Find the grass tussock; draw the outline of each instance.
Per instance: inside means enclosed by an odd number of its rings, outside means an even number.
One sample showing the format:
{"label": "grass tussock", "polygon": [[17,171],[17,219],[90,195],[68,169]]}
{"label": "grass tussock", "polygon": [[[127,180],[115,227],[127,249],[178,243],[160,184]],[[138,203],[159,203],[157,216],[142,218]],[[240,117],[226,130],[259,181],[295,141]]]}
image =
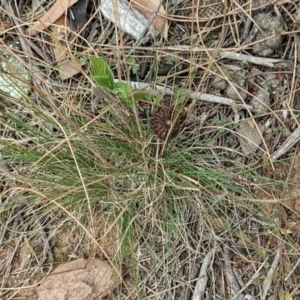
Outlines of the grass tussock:
{"label": "grass tussock", "polygon": [[[244,111],[244,120],[237,122],[239,112],[237,108],[195,100],[189,97],[191,91],[216,92],[212,82],[215,75],[220,78],[228,75],[236,87],[237,73],[224,74],[223,62],[206,50],[214,46],[216,51],[226,44],[214,44],[216,31],[236,33],[239,24],[244,24],[242,18],[234,20],[236,26],[226,26],[235,18],[228,16],[208,29],[188,27],[190,46],[207,48],[200,54],[181,55],[180,51],[170,54],[167,43],[160,43],[154,55],[150,47],[137,47],[131,54],[126,43],[121,50],[112,24],[104,20],[101,24],[103,35],[96,34],[92,43],[78,37],[70,46],[69,58],[79,58],[82,64],[81,73],[66,81],[59,80],[60,66],[37,59],[30,61],[20,56],[21,62],[31,76],[31,80],[24,80],[30,90],[28,94],[14,86],[23,96],[18,99],[2,93],[0,106],[1,162],[0,250],[2,285],[0,289],[7,299],[24,296],[23,287],[28,291],[29,299],[37,297],[32,287],[54,266],[71,259],[96,256],[109,261],[122,283],[109,295],[108,299],[192,299],[202,262],[208,252],[214,256],[207,270],[208,280],[206,299],[231,299],[232,293],[228,261],[232,262],[244,287],[245,294],[263,298],[261,288],[277,252],[281,251],[283,259],[277,266],[275,278],[269,290],[271,295],[280,293],[286,297],[298,294],[298,272],[294,269],[299,253],[298,184],[295,179],[297,174],[298,151],[297,147],[276,163],[270,160],[271,153],[283,143],[289,130],[294,128],[291,121],[285,121],[278,99],[274,99],[268,112],[256,115],[250,111]],[[147,97],[128,106],[117,97],[105,94],[98,96],[90,72],[90,62],[88,52],[106,58],[116,79],[149,83],[152,88]],[[151,119],[158,107],[166,104],[174,106],[175,114],[186,113],[186,118],[178,135],[161,140],[152,132]],[[263,132],[263,137],[256,152],[246,155],[241,144],[239,126],[251,120],[264,124],[269,118],[276,125]],[[48,40],[52,34],[43,33],[32,39],[41,47],[50,50],[56,45]],[[163,84],[173,92],[173,96],[159,95],[154,91],[157,84]],[[285,111],[298,124],[298,110],[292,105]],[[209,45],[203,45],[206,39],[194,41],[198,30],[207,32]],[[293,84],[291,94],[297,94],[297,84]],[[162,73],[161,67],[169,64],[168,72]],[[280,80],[285,81],[290,75],[282,74]],[[8,49],[7,45],[1,43],[1,48]],[[92,18],[87,26],[93,26]],[[242,76],[251,76],[249,71]]]}

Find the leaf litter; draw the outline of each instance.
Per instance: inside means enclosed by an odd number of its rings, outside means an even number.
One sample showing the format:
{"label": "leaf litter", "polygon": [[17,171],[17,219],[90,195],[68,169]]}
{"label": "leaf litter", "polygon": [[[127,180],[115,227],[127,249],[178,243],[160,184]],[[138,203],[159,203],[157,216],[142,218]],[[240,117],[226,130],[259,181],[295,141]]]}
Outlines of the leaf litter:
{"label": "leaf litter", "polygon": [[[228,9],[232,9],[232,15],[218,16],[219,21],[213,19],[204,26],[200,26],[190,19],[193,14],[187,13],[186,7],[180,3],[170,9],[171,21],[168,25],[170,41],[174,44],[167,44],[158,55],[152,44],[144,49],[136,49],[134,58],[139,66],[144,69],[145,74],[139,74],[139,80],[149,83],[152,74],[147,73],[149,69],[149,59],[151,66],[155,59],[160,58],[160,62],[169,61],[170,55],[180,60],[180,64],[173,64],[165,77],[164,87],[172,90],[174,96],[174,86],[182,87],[187,76],[193,76],[191,82],[194,94],[188,94],[194,96],[199,96],[198,100],[192,96],[184,107],[191,117],[189,122],[183,132],[178,138],[182,146],[191,143],[190,149],[205,147],[213,154],[216,161],[224,157],[228,158],[228,162],[219,165],[218,171],[222,176],[226,164],[226,176],[225,181],[232,181],[240,187],[239,192],[243,191],[247,196],[237,205],[232,203],[243,196],[232,194],[225,190],[221,193],[216,187],[222,186],[221,177],[217,178],[220,184],[211,189],[211,182],[197,182],[192,173],[180,175],[180,185],[183,184],[183,177],[190,184],[184,188],[190,189],[192,197],[181,204],[181,210],[177,211],[172,205],[175,201],[180,201],[183,196],[178,191],[178,186],[173,187],[176,196],[169,204],[165,191],[160,191],[164,201],[158,204],[154,201],[148,204],[147,214],[143,215],[139,212],[136,217],[142,225],[134,234],[138,237],[138,230],[152,230],[152,234],[147,236],[147,240],[141,239],[136,241],[137,248],[133,247],[138,258],[139,272],[134,273],[129,263],[125,271],[139,275],[144,274],[145,281],[149,297],[162,294],[161,298],[170,299],[172,291],[168,291],[165,286],[159,286],[162,277],[174,290],[174,298],[179,300],[179,295],[184,293],[192,295],[194,286],[187,286],[185,290],[181,284],[183,277],[189,283],[192,266],[197,263],[201,263],[208,247],[212,247],[209,241],[214,240],[217,247],[214,253],[215,257],[210,261],[211,271],[217,279],[216,285],[213,281],[208,280],[210,287],[209,291],[216,294],[209,294],[210,297],[238,298],[236,294],[242,294],[249,299],[258,296],[257,287],[264,288],[260,299],[270,299],[279,292],[282,297],[293,298],[289,292],[295,290],[295,281],[290,277],[289,283],[284,283],[281,276],[280,281],[283,287],[275,285],[276,281],[269,264],[273,259],[273,266],[277,268],[284,259],[292,265],[295,261],[292,259],[297,253],[294,246],[299,242],[297,236],[299,220],[298,197],[298,183],[296,175],[298,171],[297,163],[291,168],[290,159],[296,159],[298,147],[292,148],[296,141],[285,150],[285,159],[289,167],[282,168],[281,163],[276,163],[277,157],[269,169],[264,167],[260,170],[269,180],[270,190],[263,186],[263,182],[254,178],[248,177],[244,171],[249,165],[257,168],[267,160],[265,153],[270,154],[275,153],[293,131],[298,121],[297,104],[293,97],[299,88],[298,79],[291,79],[299,76],[293,63],[294,56],[281,57],[278,45],[260,53],[272,53],[272,57],[265,58],[255,57],[252,51],[253,43],[258,44],[261,39],[256,41],[255,26],[253,25],[243,52],[240,64],[231,56],[239,53],[226,53],[219,59],[218,54],[219,47],[228,47],[218,37],[219,29],[224,28],[223,33],[229,32],[228,45],[237,51],[240,44],[234,44],[243,35],[235,29],[245,29],[244,24],[245,18],[238,19],[245,9],[249,16],[257,10],[252,11],[247,7],[247,3],[241,2],[242,10],[235,14],[236,7],[229,5]],[[164,219],[166,223],[183,216],[179,221],[184,225],[184,220],[188,220],[189,226],[195,226],[191,232],[192,237],[185,237],[184,241],[176,239],[177,243],[173,241],[173,246],[181,255],[173,256],[178,258],[176,269],[171,269],[172,265],[162,265],[163,259],[153,257],[147,247],[150,241],[155,245],[158,252],[167,243],[166,236],[159,236],[156,228],[151,228],[151,222],[146,223],[150,214],[164,209],[165,202],[173,209],[164,211]],[[87,39],[92,42],[91,37],[96,37],[92,47],[85,47],[86,52],[97,51],[100,55],[105,54],[110,62],[114,64],[115,49],[119,50],[114,43],[107,44],[114,35],[115,28],[105,20],[93,24],[89,19],[87,26],[91,25]],[[238,97],[228,105],[223,100],[226,92],[222,88],[216,92],[212,83],[216,74],[226,81],[230,80],[233,86],[239,87],[242,79],[247,93],[242,97]],[[234,281],[234,270],[229,263],[231,254],[224,247],[225,241],[230,244],[231,252],[235,253],[236,245],[242,246],[244,250],[256,248],[256,254],[241,255],[242,265],[239,269],[243,275],[236,275],[240,282]],[[277,7],[273,7],[273,2],[260,1],[260,7],[271,10],[273,15],[283,14],[289,20],[290,16],[296,15],[295,4],[289,1],[276,1]],[[262,86],[263,84],[271,98],[264,110],[251,110],[251,99]],[[270,200],[283,199],[294,198],[290,207],[287,201],[278,202],[261,216],[257,207],[250,205],[244,205],[244,202],[261,201],[260,206],[264,208],[265,203],[272,204]],[[242,77],[238,73],[229,76],[218,68],[227,60],[245,70]],[[53,25],[56,20],[49,18],[49,12],[46,20],[40,18],[38,27],[29,27],[27,33],[34,33],[34,30],[42,31],[47,36],[49,28],[47,22]],[[73,96],[79,94],[86,97],[84,85],[72,90],[74,82],[68,82],[68,94]],[[264,76],[265,71],[275,73],[278,81],[276,88],[271,87]],[[236,109],[244,109],[248,118],[237,123],[232,122],[236,114]],[[293,47],[293,44],[283,32],[280,47]],[[176,170],[168,180],[174,181],[177,173],[182,174],[185,170],[178,164],[172,171]],[[279,180],[286,180],[287,189],[278,189],[275,183]],[[297,270],[293,270],[288,263],[279,266],[283,270],[297,274]],[[65,107],[79,107],[81,102],[75,102],[75,96]],[[39,36],[38,42],[42,49],[49,49],[43,38]],[[250,59],[259,66],[256,74],[251,73],[251,64]],[[199,172],[203,171],[204,167],[196,160],[192,162]],[[266,276],[265,280],[255,277],[255,270],[260,267],[261,276]],[[279,224],[276,228],[265,217],[269,216],[277,216],[272,219]],[[200,212],[204,209],[205,213],[195,222],[195,211]],[[60,14],[66,14],[66,8],[59,6],[59,14],[55,13],[55,18]],[[241,163],[241,171],[237,173],[233,161]],[[205,188],[211,198],[210,201],[203,201]],[[286,30],[292,32],[293,22],[286,22]],[[78,74],[71,74],[62,80],[77,79]],[[205,113],[205,119],[200,127],[196,121],[200,119]],[[276,245],[280,239],[286,251],[283,257],[281,245]],[[118,179],[115,188],[122,186],[124,179]],[[238,26],[221,27],[228,21]],[[124,40],[126,47],[131,47],[130,41],[130,37]],[[145,112],[153,109],[146,101]],[[201,188],[201,195],[196,192],[194,184]],[[123,277],[131,283],[132,276],[128,275]],[[210,226],[207,232],[203,227],[203,222]],[[175,155],[180,146],[177,146],[170,155]],[[211,63],[206,60],[202,61],[199,57],[212,59]],[[103,128],[113,125],[98,123]],[[130,185],[124,185],[128,190],[138,182]],[[193,210],[186,204],[189,200],[192,204]],[[142,31],[135,35],[136,39],[140,38]],[[179,247],[183,244],[188,245],[188,249]],[[116,77],[122,78],[121,74],[117,74],[114,69]],[[156,4],[152,4],[152,16]],[[201,270],[201,276],[205,276],[205,270]],[[212,96],[201,98],[205,93]],[[246,65],[244,57],[250,58]],[[205,49],[214,49],[213,54]],[[267,127],[259,124],[269,125],[268,130],[263,130]],[[194,49],[190,41],[196,42]],[[47,89],[42,86],[44,96]],[[67,47],[70,41],[65,37]],[[266,34],[262,39],[270,39]],[[272,62],[272,67],[268,63],[268,58]],[[166,173],[167,167],[162,174],[170,176]],[[159,31],[163,37],[166,32]],[[122,49],[124,53],[133,53]],[[118,105],[116,100],[111,105]],[[195,10],[192,2],[190,8]],[[129,10],[127,5],[123,11]],[[88,283],[83,289],[90,287]],[[294,253],[289,255],[291,248]],[[207,47],[202,47],[207,41]],[[119,206],[117,211],[123,211]],[[133,293],[138,293],[138,287],[134,292]],[[287,9],[289,15],[284,14]],[[294,39],[297,43],[297,34]],[[145,197],[149,191],[144,192]],[[274,32],[268,34],[280,34]],[[50,48],[55,46],[53,42]],[[244,285],[238,286],[244,281]],[[56,80],[50,84],[55,84]],[[172,218],[167,217],[172,214]],[[162,291],[166,291],[165,296]],[[122,37],[123,32],[119,33]]]}

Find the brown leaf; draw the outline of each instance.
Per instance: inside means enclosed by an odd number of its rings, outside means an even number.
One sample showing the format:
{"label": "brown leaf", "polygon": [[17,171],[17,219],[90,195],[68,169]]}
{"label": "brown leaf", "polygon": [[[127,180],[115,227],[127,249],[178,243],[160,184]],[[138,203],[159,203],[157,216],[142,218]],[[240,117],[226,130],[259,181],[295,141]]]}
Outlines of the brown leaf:
{"label": "brown leaf", "polygon": [[[160,0],[132,0],[130,3],[141,13],[149,20],[152,18],[153,14],[156,10],[160,3]],[[168,26],[166,16],[166,12],[163,6],[161,6],[157,15],[154,20],[154,27],[166,40],[168,36]]]}
{"label": "brown leaf", "polygon": [[65,41],[66,41],[67,37],[65,35],[66,31],[65,25],[69,25],[66,18],[65,14],[61,15],[54,23],[58,26],[54,26],[53,31],[52,40],[55,45],[53,51],[55,58],[58,63],[57,68],[59,69],[59,73],[62,80],[68,79],[75,75],[81,71],[81,67],[79,61],[74,58],[69,58],[68,49]]}
{"label": "brown leaf", "polygon": [[66,13],[68,8],[75,4],[78,0],[73,0],[65,1],[57,0],[47,13],[43,16],[35,23],[26,30],[25,33],[30,36],[35,35],[38,31],[42,31],[49,27],[52,24],[61,16]]}
{"label": "brown leaf", "polygon": [[263,129],[265,127],[262,125],[257,124],[252,120],[247,121],[249,122],[245,122],[240,125],[239,129],[240,137],[239,136],[241,146],[243,151],[245,155],[247,155],[256,151],[259,146],[261,142]]}
{"label": "brown leaf", "polygon": [[62,80],[64,80],[68,79],[81,72],[81,66],[78,61],[78,60],[74,58],[72,59],[67,59],[61,62],[58,67],[59,69],[59,74]]}

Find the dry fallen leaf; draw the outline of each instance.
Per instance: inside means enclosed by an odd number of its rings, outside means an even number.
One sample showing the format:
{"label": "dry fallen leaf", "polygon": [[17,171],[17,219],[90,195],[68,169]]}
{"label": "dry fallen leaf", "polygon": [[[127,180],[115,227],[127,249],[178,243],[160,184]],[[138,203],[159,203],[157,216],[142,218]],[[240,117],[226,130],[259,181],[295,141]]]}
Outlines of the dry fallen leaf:
{"label": "dry fallen leaf", "polygon": [[39,30],[43,31],[44,30],[52,24],[61,16],[66,13],[68,8],[75,4],[78,0],[73,0],[65,1],[57,0],[45,15],[40,18],[38,22],[35,23],[31,26],[25,31],[26,34],[31,36],[36,34]]}
{"label": "dry fallen leaf", "polygon": [[259,146],[261,142],[262,137],[262,133],[265,126],[257,124],[252,120],[250,120],[246,122],[243,122],[240,126],[238,131],[240,134],[239,138],[242,149],[245,155],[247,155],[256,151]]}
{"label": "dry fallen leaf", "polygon": [[59,73],[62,80],[68,79],[75,75],[81,71],[81,67],[79,61],[74,58],[69,58],[68,52],[66,32],[67,32],[65,25],[69,25],[68,24],[65,14],[64,14],[58,18],[55,23],[56,26],[53,27],[53,31],[52,40],[55,45],[53,51],[56,61],[58,62],[57,67],[59,69]]}
{"label": "dry fallen leaf", "polygon": [[[138,10],[149,20],[152,18],[153,14],[157,9],[157,8],[160,4],[161,0],[133,0],[129,3],[131,4]],[[168,36],[168,30],[167,19],[165,18],[166,14],[166,12],[163,6],[161,6],[157,15],[155,18],[154,23],[154,27],[166,40]]]}
{"label": "dry fallen leaf", "polygon": [[[73,261],[62,264],[55,269],[40,285],[37,289],[38,294],[41,300],[62,300],[66,299],[71,300],[95,299],[95,294],[102,297],[110,293],[111,293],[117,283],[113,276],[113,273],[110,267],[106,262],[95,259],[88,261],[82,259],[78,259]],[[100,297],[96,298],[100,300]]]}

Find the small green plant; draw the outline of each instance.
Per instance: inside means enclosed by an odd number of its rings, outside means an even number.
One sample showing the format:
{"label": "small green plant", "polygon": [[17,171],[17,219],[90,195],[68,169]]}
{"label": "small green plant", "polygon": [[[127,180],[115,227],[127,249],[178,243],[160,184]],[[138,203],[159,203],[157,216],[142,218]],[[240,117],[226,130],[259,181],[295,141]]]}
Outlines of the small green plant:
{"label": "small green plant", "polygon": [[129,57],[128,59],[127,57],[127,62],[129,65],[129,70],[132,70],[132,73],[135,75],[137,75],[139,69],[139,65],[136,62],[136,61],[135,57]]}
{"label": "small green plant", "polygon": [[173,65],[174,66],[176,62],[176,57],[171,55],[171,56],[168,57],[166,64]]}
{"label": "small green plant", "polygon": [[113,90],[114,86],[114,78],[113,74],[106,61],[95,56],[91,56],[91,70],[93,79],[100,87],[110,89],[108,90]]}
{"label": "small green plant", "polygon": [[130,84],[124,82],[118,81],[120,82],[115,82],[113,73],[108,64],[104,59],[99,58],[95,56],[91,56],[91,71],[93,80],[102,88],[107,92],[112,95],[120,99],[127,108],[132,109],[134,102],[144,98],[149,95],[146,93],[133,93],[133,89]]}

